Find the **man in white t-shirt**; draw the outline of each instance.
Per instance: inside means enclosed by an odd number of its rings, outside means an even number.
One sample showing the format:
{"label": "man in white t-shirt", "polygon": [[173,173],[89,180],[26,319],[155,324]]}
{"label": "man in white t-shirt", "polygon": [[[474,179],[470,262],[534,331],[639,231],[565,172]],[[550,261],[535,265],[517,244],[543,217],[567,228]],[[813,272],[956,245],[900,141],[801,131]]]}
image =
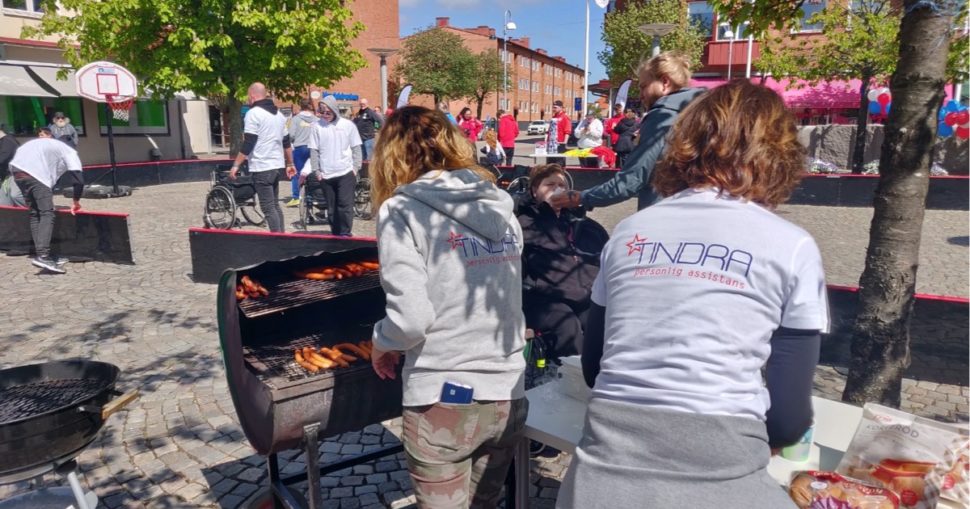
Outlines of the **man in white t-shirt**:
{"label": "man in white t-shirt", "polygon": [[21,191],[29,210],[31,235],[34,243],[35,256],[31,261],[32,265],[59,274],[65,273],[63,262],[50,257],[50,245],[54,223],[53,188],[60,177],[66,173],[70,175],[73,188],[73,202],[70,213],[75,214],[81,209],[80,200],[83,190],[82,166],[76,150],[67,144],[52,138],[50,130],[42,127],[38,132],[38,138],[27,142],[19,147],[9,165],[9,169],[14,181]]}
{"label": "man in white t-shirt", "polygon": [[310,163],[313,174],[309,178],[319,178],[326,198],[333,235],[350,236],[352,231],[354,212],[355,189],[357,182],[356,173],[360,170],[362,163],[361,139],[357,128],[353,122],[340,116],[336,100],[331,94],[320,100],[319,109],[322,119],[315,125],[309,141]]}
{"label": "man in white t-shirt", "polygon": [[287,177],[291,178],[296,175],[290,138],[286,128],[286,119],[267,95],[266,87],[257,81],[248,88],[248,102],[252,107],[246,114],[244,121],[244,142],[230,171],[230,178],[235,179],[241,164],[249,159],[249,172],[252,177],[261,210],[267,221],[270,231],[282,233],[285,229],[283,215],[278,198],[278,184],[282,171],[285,167]]}

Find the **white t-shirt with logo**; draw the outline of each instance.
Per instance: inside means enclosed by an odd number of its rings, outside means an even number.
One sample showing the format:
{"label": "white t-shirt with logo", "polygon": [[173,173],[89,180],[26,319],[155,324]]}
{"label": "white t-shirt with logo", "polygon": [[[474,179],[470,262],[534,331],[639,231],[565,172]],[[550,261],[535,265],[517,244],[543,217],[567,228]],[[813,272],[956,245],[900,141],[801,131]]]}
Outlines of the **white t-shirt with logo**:
{"label": "white t-shirt with logo", "polygon": [[771,352],[770,337],[779,326],[828,332],[828,309],[822,260],[814,239],[806,231],[758,205],[727,196],[719,197],[716,191],[686,190],[650,206],[619,223],[603,253],[601,269],[592,289],[592,301],[607,308],[604,350],[593,396],[685,412],[749,417],[763,420],[770,403],[761,372]]}
{"label": "white t-shirt with logo", "polygon": [[287,135],[286,122],[286,117],[278,111],[274,114],[261,107],[256,106],[248,110],[244,120],[244,133],[257,135],[257,142],[248,157],[250,172],[257,172],[282,169],[286,166],[284,157],[283,138]]}
{"label": "white t-shirt with logo", "polygon": [[317,150],[319,155],[319,167],[323,174],[323,178],[328,179],[339,177],[347,174],[354,170],[352,147],[362,145],[362,141],[355,124],[349,120],[339,117],[336,122],[328,122],[321,120],[314,125],[308,144],[309,150]]}

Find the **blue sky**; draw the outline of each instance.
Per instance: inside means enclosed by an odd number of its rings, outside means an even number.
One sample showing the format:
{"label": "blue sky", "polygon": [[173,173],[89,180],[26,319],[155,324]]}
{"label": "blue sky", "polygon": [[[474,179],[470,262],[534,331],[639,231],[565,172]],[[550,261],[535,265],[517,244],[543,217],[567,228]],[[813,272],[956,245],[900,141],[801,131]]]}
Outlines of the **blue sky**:
{"label": "blue sky", "polygon": [[[457,27],[474,27],[480,25],[495,27],[500,37],[505,9],[510,9],[517,29],[510,37],[529,36],[531,49],[544,48],[552,55],[562,55],[571,64],[583,67],[584,49],[585,10],[586,0],[399,0],[401,36],[406,36],[432,25],[436,17],[443,16],[450,17],[450,25]],[[596,54],[604,48],[601,38],[601,29],[605,9],[598,8],[594,1],[590,0],[590,82],[594,83],[605,77],[605,72]]]}

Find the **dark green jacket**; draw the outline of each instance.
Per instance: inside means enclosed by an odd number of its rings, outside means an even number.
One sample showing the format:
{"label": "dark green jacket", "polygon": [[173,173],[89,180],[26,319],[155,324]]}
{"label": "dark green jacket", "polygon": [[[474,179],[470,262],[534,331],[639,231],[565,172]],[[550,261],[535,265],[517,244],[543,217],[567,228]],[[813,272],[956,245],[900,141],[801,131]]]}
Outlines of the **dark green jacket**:
{"label": "dark green jacket", "polygon": [[618,203],[634,196],[638,196],[638,211],[656,202],[657,196],[649,182],[655,165],[663,155],[666,137],[678,114],[693,100],[707,90],[703,88],[685,88],[658,99],[642,120],[639,132],[639,141],[636,147],[627,157],[623,167],[612,179],[582,192],[582,206],[588,210]]}

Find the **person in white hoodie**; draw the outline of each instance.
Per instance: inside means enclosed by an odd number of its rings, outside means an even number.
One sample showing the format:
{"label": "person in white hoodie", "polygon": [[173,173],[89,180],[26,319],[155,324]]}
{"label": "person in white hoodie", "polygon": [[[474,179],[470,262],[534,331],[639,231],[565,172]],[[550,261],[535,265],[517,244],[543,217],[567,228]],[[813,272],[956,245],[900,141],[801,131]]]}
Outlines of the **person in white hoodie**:
{"label": "person in white hoodie", "polygon": [[354,212],[355,191],[357,180],[356,176],[362,165],[362,141],[354,123],[345,118],[341,117],[336,100],[331,94],[323,98],[318,105],[321,116],[320,122],[315,123],[308,140],[311,168],[320,180],[326,198],[332,234],[339,236],[350,236],[352,231]]}
{"label": "person in white hoodie", "polygon": [[399,359],[403,352],[403,444],[419,508],[496,507],[516,443],[523,437],[528,404],[524,396],[524,317],[522,311],[522,236],[510,195],[495,186],[493,176],[475,163],[474,148],[442,112],[409,105],[390,114],[376,145],[370,173],[373,203],[377,213],[377,233],[382,287],[386,294],[386,316],[374,328],[372,363],[380,378],[396,378]]}

